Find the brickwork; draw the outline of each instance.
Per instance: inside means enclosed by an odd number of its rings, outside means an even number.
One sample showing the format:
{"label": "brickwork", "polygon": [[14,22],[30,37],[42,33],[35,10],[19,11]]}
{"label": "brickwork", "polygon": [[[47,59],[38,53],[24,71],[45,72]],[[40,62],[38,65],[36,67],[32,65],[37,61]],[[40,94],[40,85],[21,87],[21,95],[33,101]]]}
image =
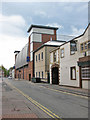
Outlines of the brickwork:
{"label": "brickwork", "polygon": [[[29,77],[31,75],[31,79],[33,77],[33,69],[35,69],[33,68],[33,61],[31,61],[29,62],[27,67],[20,68],[20,71],[19,70],[15,70],[16,77],[18,79],[19,76],[20,76],[21,79],[23,79],[23,71],[24,71],[24,78],[25,80],[29,80]],[[49,34],[42,34],[42,42],[33,42],[33,51],[40,47],[42,45],[47,42],[50,41],[50,39],[52,38],[52,40],[56,40],[56,30],[54,30],[54,35],[49,35]],[[29,42],[28,42],[28,55],[30,57],[30,36],[29,36]],[[16,57],[15,57],[15,61],[16,61]],[[18,75],[20,75],[18,76]]]}
{"label": "brickwork", "polygon": [[32,42],[34,43],[33,46],[33,50],[35,50],[40,47],[43,43],[41,42],[42,43],[38,42]]}
{"label": "brickwork", "polygon": [[56,40],[56,35],[52,35],[42,34],[42,42],[45,43],[51,40],[52,38],[52,40]]}

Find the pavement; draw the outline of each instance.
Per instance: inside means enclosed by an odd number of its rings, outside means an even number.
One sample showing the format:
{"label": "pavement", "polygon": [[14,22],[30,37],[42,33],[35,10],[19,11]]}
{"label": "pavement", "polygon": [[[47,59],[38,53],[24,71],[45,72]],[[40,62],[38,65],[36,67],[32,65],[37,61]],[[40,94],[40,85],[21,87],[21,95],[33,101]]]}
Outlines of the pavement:
{"label": "pavement", "polygon": [[[51,84],[44,82],[38,83],[34,83],[30,81],[20,79],[22,80],[19,81],[25,81],[29,83],[34,84],[45,87],[49,89],[53,89],[56,90],[70,93],[74,94],[79,95],[90,97],[90,88],[89,90],[87,89],[80,88],[76,87],[64,86],[59,85]],[[18,79],[14,79],[17,80],[18,82]]]}
{"label": "pavement", "polygon": [[22,95],[19,93],[14,89],[7,84],[8,83],[2,82],[2,116],[3,120],[6,118],[17,118],[15,119],[24,118],[28,118],[28,119],[32,118],[30,119],[34,118],[38,118],[49,117],[44,113],[38,108],[36,108],[36,106],[29,101]]}
{"label": "pavement", "polygon": [[[89,92],[86,90],[75,88],[63,87],[65,86],[52,85],[45,83],[33,83],[28,81],[22,80],[6,79],[4,79],[3,84],[3,93],[2,112],[3,118],[8,118],[6,117],[13,118],[35,118],[60,118],[60,120],[66,119],[69,118],[69,120],[73,120],[76,118],[78,118],[82,120],[84,119],[87,120],[89,114],[88,113],[88,112],[90,109],[88,105],[89,105],[89,103],[87,95],[85,95]],[[77,92],[84,93],[84,95],[79,94],[78,96],[75,92],[75,91]],[[74,91],[73,93],[70,91]],[[64,91],[67,90],[66,92]]]}
{"label": "pavement", "polygon": [[80,88],[72,87],[63,86],[57,85],[52,84],[54,85],[46,83],[35,83],[35,84],[46,87],[47,88],[56,90],[70,93],[74,94],[79,95],[90,97],[90,90]]}

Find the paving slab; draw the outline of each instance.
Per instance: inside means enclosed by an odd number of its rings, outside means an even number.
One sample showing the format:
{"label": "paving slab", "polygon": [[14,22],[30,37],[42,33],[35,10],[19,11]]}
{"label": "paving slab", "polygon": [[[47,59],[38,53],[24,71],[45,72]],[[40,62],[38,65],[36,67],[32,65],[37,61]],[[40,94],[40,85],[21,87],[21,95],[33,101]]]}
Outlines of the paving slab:
{"label": "paving slab", "polygon": [[2,84],[2,118],[48,118],[49,116],[38,108],[32,103],[28,100],[22,95],[19,93],[14,89],[9,86],[4,82]]}

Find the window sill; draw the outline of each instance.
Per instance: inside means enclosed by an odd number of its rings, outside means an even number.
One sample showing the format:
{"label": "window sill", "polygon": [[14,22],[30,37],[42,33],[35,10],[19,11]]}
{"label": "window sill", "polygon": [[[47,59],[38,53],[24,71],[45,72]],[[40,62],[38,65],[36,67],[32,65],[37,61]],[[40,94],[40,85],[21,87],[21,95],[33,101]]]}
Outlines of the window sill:
{"label": "window sill", "polygon": [[70,53],[70,55],[74,55],[76,53]]}
{"label": "window sill", "polygon": [[61,58],[65,58],[63,57],[65,56],[61,57]]}
{"label": "window sill", "polygon": [[70,79],[73,80],[77,80],[75,79]]}

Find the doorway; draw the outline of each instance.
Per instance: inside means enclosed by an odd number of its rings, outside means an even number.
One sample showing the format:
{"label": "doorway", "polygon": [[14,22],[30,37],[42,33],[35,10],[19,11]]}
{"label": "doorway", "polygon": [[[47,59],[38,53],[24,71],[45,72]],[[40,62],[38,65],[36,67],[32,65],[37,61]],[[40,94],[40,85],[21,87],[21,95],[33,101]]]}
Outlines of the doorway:
{"label": "doorway", "polygon": [[31,74],[29,74],[29,81],[31,81]]}
{"label": "doorway", "polygon": [[52,84],[59,84],[59,76],[58,67],[53,67],[52,70]]}

